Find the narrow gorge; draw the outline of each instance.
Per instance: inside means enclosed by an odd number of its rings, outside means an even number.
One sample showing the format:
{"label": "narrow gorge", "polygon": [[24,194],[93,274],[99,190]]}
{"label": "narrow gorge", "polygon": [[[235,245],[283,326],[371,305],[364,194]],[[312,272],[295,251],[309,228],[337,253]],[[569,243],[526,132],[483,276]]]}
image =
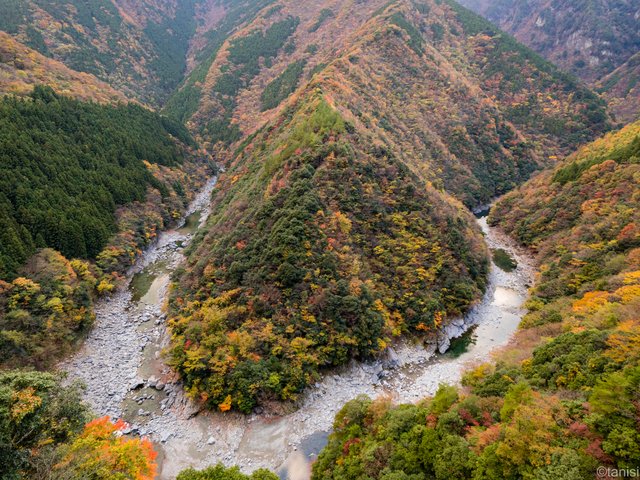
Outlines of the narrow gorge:
{"label": "narrow gorge", "polygon": [[130,426],[126,433],[150,437],[159,451],[160,479],[170,480],[187,467],[203,468],[221,463],[241,466],[247,473],[259,468],[268,468],[292,480],[310,479],[311,462],[325,444],[335,416],[343,404],[363,394],[372,398],[387,396],[400,403],[414,402],[434,394],[441,383],[458,384],[465,368],[491,360],[491,354],[507,344],[520,323],[528,289],[533,283],[534,259],[497,228],[488,225],[485,210],[477,218],[489,249],[506,251],[517,267],[509,272],[492,263],[486,292],[480,302],[463,317],[451,320],[429,344],[416,339],[399,340],[379,360],[365,363],[354,360],[346,366],[327,372],[322,380],[308,389],[297,403],[288,407],[291,412],[276,414],[258,408],[249,416],[202,411],[184,396],[179,380],[163,362],[161,353],[168,341],[163,309],[171,276],[184,260],[182,251],[210,214],[208,200],[215,185],[214,179],[200,193],[190,206],[182,227],[161,233],[157,242],[144,253],[130,273],[129,287],[98,304],[96,324],[80,352],[59,366],[69,374],[68,380],[80,380],[87,385],[85,397],[97,414],[126,419]]}

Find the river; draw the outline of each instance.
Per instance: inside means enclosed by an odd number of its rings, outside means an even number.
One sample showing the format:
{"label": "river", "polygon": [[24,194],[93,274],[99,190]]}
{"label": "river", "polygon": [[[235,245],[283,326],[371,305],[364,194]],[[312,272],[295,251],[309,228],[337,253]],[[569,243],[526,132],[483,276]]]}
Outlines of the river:
{"label": "river", "polygon": [[159,479],[174,479],[181,469],[189,467],[201,468],[221,462],[227,465],[239,465],[246,473],[261,467],[277,471],[283,479],[306,480],[310,477],[310,464],[325,443],[335,415],[344,403],[362,394],[372,397],[386,395],[399,402],[413,402],[434,393],[440,383],[457,384],[468,365],[490,361],[492,352],[506,345],[517,328],[523,314],[522,306],[533,278],[533,260],[497,229],[488,226],[486,217],[478,217],[478,221],[490,250],[504,250],[518,266],[508,272],[493,264],[489,275],[488,288],[482,300],[462,318],[454,319],[435,344],[425,346],[422,342],[399,341],[384,358],[370,363],[353,362],[329,373],[302,396],[295,411],[280,416],[227,414],[200,411],[183,396],[179,380],[163,363],[160,352],[168,343],[163,309],[172,272],[184,261],[183,251],[209,216],[209,198],[216,181],[211,181],[189,207],[183,227],[161,233],[157,243],[146,251],[131,271],[129,287],[98,303],[96,324],[79,352],[60,366],[73,379],[79,379],[87,385],[86,399],[97,414],[125,419],[130,425],[128,434],[149,436],[159,452]]}

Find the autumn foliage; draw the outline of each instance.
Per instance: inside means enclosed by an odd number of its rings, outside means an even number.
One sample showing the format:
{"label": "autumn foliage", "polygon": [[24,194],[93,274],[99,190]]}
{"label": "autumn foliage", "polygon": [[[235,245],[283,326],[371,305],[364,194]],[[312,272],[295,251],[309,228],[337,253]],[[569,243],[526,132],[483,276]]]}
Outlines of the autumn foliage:
{"label": "autumn foliage", "polygon": [[54,469],[72,478],[90,478],[96,480],[108,479],[125,480],[154,480],[156,473],[156,466],[155,459],[157,455],[150,441],[146,439],[127,438],[122,435],[122,431],[126,425],[123,421],[111,422],[107,416],[88,422],[81,434],[67,447],[65,457]]}
{"label": "autumn foliage", "polygon": [[293,399],[325,369],[380,353],[396,335],[408,334],[428,335],[473,304],[484,287],[487,263],[475,223],[459,202],[472,207],[514,187],[549,158],[609,128],[601,100],[486,22],[451,2],[367,1],[355,6],[331,0],[321,5],[305,2],[259,12],[214,52],[206,74],[195,70],[200,98],[188,121],[206,145],[218,150],[228,169],[214,195],[213,213],[204,236],[193,245],[186,271],[176,282],[172,298],[170,362],[183,377],[190,396],[214,409],[250,411],[257,403]]}
{"label": "autumn foliage", "polygon": [[580,149],[552,170],[543,173],[499,201],[493,209],[489,218],[536,252],[540,261],[540,271],[527,306],[529,310],[511,346],[498,353],[495,364],[482,364],[464,373],[462,390],[442,385],[434,397],[413,405],[395,406],[363,398],[348,403],[336,417],[333,435],[312,469],[314,480],[414,478],[419,479],[550,479],[579,480],[596,477],[596,467],[635,468],[640,464],[640,236],[638,230],[640,208],[638,154],[640,123],[635,123]]}
{"label": "autumn foliage", "polygon": [[255,137],[244,149],[217,188],[209,231],[194,247],[184,276],[177,282],[171,299],[172,315],[170,325],[173,336],[170,360],[184,378],[189,394],[214,409],[250,411],[257,403],[272,400],[292,400],[326,368],[343,364],[353,357],[368,358],[382,351],[393,337],[403,334],[430,334],[450,316],[462,313],[477,299],[484,286],[487,263],[486,254],[468,211],[435,188],[421,186],[391,152],[378,151],[359,135],[314,87],[294,106],[289,119]]}
{"label": "autumn foliage", "polygon": [[206,154],[197,159],[193,141],[184,127],[138,106],[111,106],[80,102],[58,94],[48,87],[37,86],[26,99],[6,98],[0,100],[0,158],[3,164],[0,179],[0,365],[11,367],[29,365],[43,368],[70,351],[81,336],[93,323],[93,301],[97,296],[110,294],[145,247],[156,239],[159,231],[177,220],[196,190],[205,181],[209,167]]}

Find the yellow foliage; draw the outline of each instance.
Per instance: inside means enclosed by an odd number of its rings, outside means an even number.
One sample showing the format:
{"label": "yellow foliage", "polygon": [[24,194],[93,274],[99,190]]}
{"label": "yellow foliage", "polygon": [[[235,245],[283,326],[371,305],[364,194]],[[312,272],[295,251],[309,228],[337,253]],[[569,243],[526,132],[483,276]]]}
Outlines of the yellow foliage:
{"label": "yellow foliage", "polygon": [[61,299],[57,297],[53,297],[48,301],[46,305],[47,309],[55,313],[61,314],[64,310],[64,306],[62,301]]}
{"label": "yellow foliage", "polygon": [[609,293],[605,291],[594,291],[585,293],[582,299],[576,300],[573,304],[573,312],[580,314],[588,314],[593,313],[609,303],[608,301]]}
{"label": "yellow foliage", "polygon": [[341,232],[346,235],[350,233],[352,226],[352,222],[347,216],[337,210],[334,214],[339,228]]}
{"label": "yellow foliage", "polygon": [[104,294],[111,293],[115,288],[115,286],[106,279],[102,279],[96,288],[98,293],[98,294],[102,295]]}
{"label": "yellow foliage", "polygon": [[636,322],[632,321],[628,321],[620,324],[614,333],[610,335],[606,342],[609,348],[604,355],[609,358],[618,363],[632,362],[640,357],[640,325]]}
{"label": "yellow foliage", "polygon": [[32,413],[42,405],[42,398],[37,395],[33,387],[28,387],[24,389],[16,392],[13,392],[12,397],[13,404],[11,408],[11,418],[16,424],[21,422],[24,417]]}
{"label": "yellow foliage", "polygon": [[640,285],[625,285],[615,291],[615,294],[620,297],[623,304],[627,304],[640,297]]}
{"label": "yellow foliage", "polygon": [[623,282],[625,285],[640,284],[640,270],[631,272],[625,274]]}

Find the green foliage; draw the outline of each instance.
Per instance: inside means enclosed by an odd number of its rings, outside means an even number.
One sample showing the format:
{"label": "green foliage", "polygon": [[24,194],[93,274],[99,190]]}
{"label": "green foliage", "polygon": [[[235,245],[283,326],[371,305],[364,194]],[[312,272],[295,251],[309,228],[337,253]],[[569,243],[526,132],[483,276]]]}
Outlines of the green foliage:
{"label": "green foliage", "polygon": [[562,72],[555,66],[480,16],[463,7],[453,0],[444,0],[455,13],[466,34],[470,36],[485,36],[491,39],[491,49],[483,49],[483,54],[480,58],[482,71],[485,78],[500,78],[500,95],[523,90],[532,82],[536,82],[537,89],[550,87],[554,83],[568,92],[574,90],[575,98],[585,103],[585,109],[572,115],[572,120],[568,122],[566,117],[550,115],[542,110],[534,93],[524,102],[512,107],[507,113],[510,120],[518,125],[526,125],[539,130],[541,125],[544,132],[558,138],[561,146],[574,148],[597,135],[602,134],[610,128],[605,109],[605,102],[594,93],[582,85],[572,76]]}
{"label": "green foliage", "polygon": [[[227,10],[224,17],[216,27],[208,33],[208,39],[207,44],[199,54],[197,59],[199,63],[184,81],[182,85],[170,96],[162,109],[165,114],[184,123],[197,111],[202,95],[202,89],[199,84],[205,80],[208,71],[215,60],[220,49],[231,33],[238,25],[255,17],[261,9],[274,1],[272,0],[243,0],[245,1],[226,2]],[[229,141],[224,137],[221,141]]]}
{"label": "green foliage", "polygon": [[[94,297],[112,292],[118,277],[137,257],[141,249],[156,237],[159,230],[179,216],[189,198],[185,189],[193,187],[192,171],[204,172],[204,168],[183,160],[194,142],[183,126],[135,105],[111,107],[75,101],[58,95],[49,87],[36,87],[28,99],[6,98],[0,102],[0,160],[2,172],[0,179],[0,361],[1,366],[32,366],[46,368],[69,351],[93,323],[94,316],[92,310]],[[95,265],[77,259],[70,261],[65,256],[95,260]]]}
{"label": "green foliage", "polygon": [[2,236],[4,240],[0,245],[0,278],[14,278],[17,270],[38,247],[52,247],[68,257],[93,258],[105,247],[109,238],[116,230],[115,212],[117,207],[146,199],[147,188],[169,189],[157,180],[146,167],[143,160],[166,166],[176,166],[182,162],[182,152],[170,134],[185,142],[193,142],[184,128],[136,105],[111,107],[85,103],[58,96],[49,88],[36,87],[31,99],[4,98],[0,103],[0,161],[2,168],[0,183],[0,224],[4,226]]}
{"label": "green foliage", "polygon": [[638,402],[640,398],[640,367],[632,367],[619,372],[612,373],[599,380],[592,390],[589,400],[594,412],[591,421],[597,429],[605,438],[602,445],[605,452],[621,460],[621,466],[632,468],[640,463],[640,433],[634,420],[638,414]]}
{"label": "green foliage", "polygon": [[409,38],[408,43],[411,48],[419,55],[424,55],[424,50],[423,45],[424,41],[420,33],[406,18],[402,13],[396,12],[390,18],[391,22],[405,31]]}
{"label": "green foliage", "polygon": [[97,285],[96,275],[87,263],[79,261],[70,262],[52,249],[43,249],[29,261],[25,274],[28,278],[18,277],[10,284],[0,281],[0,365],[4,366],[8,365],[18,366],[27,364],[42,367],[48,366],[52,360],[68,352],[69,346],[93,324],[92,302],[94,291]]}
{"label": "green foliage", "polygon": [[229,61],[236,65],[243,65],[246,69],[246,73],[256,75],[259,68],[258,61],[261,58],[267,59],[275,57],[286,41],[296,29],[300,19],[289,17],[284,20],[272,24],[265,32],[259,31],[252,32],[246,36],[235,39],[232,43],[229,49]]}
{"label": "green foliage", "polygon": [[[165,100],[181,81],[186,69],[186,57],[190,42],[195,32],[195,6],[198,0],[181,0],[173,15],[167,6],[142,2],[125,6],[120,10],[112,3],[99,0],[60,2],[48,0],[25,0],[20,2],[3,1],[1,6],[0,29],[13,34],[21,33],[21,41],[44,55],[51,56],[75,70],[93,74],[120,89],[136,96],[147,103],[157,104]],[[146,17],[141,25],[124,17],[128,15]],[[34,17],[35,11],[41,11],[37,19],[46,18],[44,24]],[[48,21],[59,26],[55,28],[44,26]]]}
{"label": "green foliage", "polygon": [[68,441],[80,432],[89,418],[87,407],[80,400],[80,391],[78,385],[62,386],[58,377],[48,373],[12,371],[0,372],[0,471],[2,478],[7,480],[30,478],[29,474],[37,470],[47,471],[41,464],[58,445]]}
{"label": "green foliage", "polygon": [[[525,245],[535,246],[540,252],[544,267],[535,290],[538,301],[545,305],[540,314],[532,315],[531,321],[537,323],[558,322],[558,309],[567,309],[563,298],[594,290],[605,290],[614,276],[623,272],[629,263],[627,256],[640,245],[638,238],[638,202],[633,193],[640,165],[637,164],[640,126],[637,122],[582,148],[553,171],[547,171],[516,192],[508,195],[492,210],[489,222],[498,223]],[[558,299],[561,304],[553,306]]]}
{"label": "green foliage", "polygon": [[511,256],[508,252],[503,249],[493,249],[492,252],[493,260],[496,265],[503,270],[507,272],[513,272],[517,267],[517,263]]}
{"label": "green foliage", "polygon": [[258,469],[250,475],[242,474],[237,467],[227,468],[222,465],[218,465],[201,471],[197,471],[193,469],[185,470],[178,475],[177,480],[277,480],[278,476],[264,469]]}
{"label": "green foliage", "polygon": [[578,160],[569,163],[556,170],[553,177],[553,181],[563,185],[569,182],[575,182],[586,171],[595,165],[599,165],[608,160],[612,160],[619,164],[630,163],[640,163],[640,136],[637,136],[628,142],[605,151],[598,151],[591,155],[586,155]]}
{"label": "green foliage", "polygon": [[159,24],[149,20],[144,31],[149,38],[158,54],[148,66],[157,74],[159,80],[158,93],[162,99],[173,93],[182,80],[186,67],[186,59],[191,39],[196,30],[195,9],[198,0],[183,0],[176,9],[175,18],[164,18]]}
{"label": "green foliage", "polygon": [[512,419],[515,412],[520,405],[532,403],[533,397],[533,391],[527,382],[520,382],[519,383],[511,385],[504,396],[504,403],[500,411],[500,416],[502,421],[508,421]]}
{"label": "green foliage", "polygon": [[289,65],[283,73],[266,86],[261,98],[262,106],[262,111],[270,110],[276,107],[292,93],[295,91],[306,64],[306,60],[299,60]]}
{"label": "green foliage", "polygon": [[[299,23],[299,18],[288,17],[283,20],[272,24],[265,31],[257,30],[245,36],[233,40],[229,48],[229,57],[230,67],[217,81],[213,89],[214,93],[219,97],[221,108],[218,116],[204,126],[202,131],[212,143],[222,142],[229,144],[239,139],[241,134],[237,126],[231,123],[231,115],[236,105],[236,98],[241,89],[246,87],[260,71],[260,58],[269,63],[284,46],[286,41],[295,31]],[[286,81],[292,81],[288,76]]]}
{"label": "green foliage", "polygon": [[606,346],[607,333],[598,331],[587,331],[576,334],[572,333],[566,333],[555,338],[550,342],[537,348],[534,352],[530,365],[527,370],[532,383],[552,389],[559,387],[567,387],[574,390],[592,386],[603,372],[607,366],[606,358],[601,355]]}
{"label": "green foliage", "polygon": [[4,31],[11,34],[15,34],[19,32],[20,26],[32,20],[27,4],[21,0],[4,0],[2,6],[2,15],[0,15],[0,30]]}
{"label": "green foliage", "polygon": [[544,172],[523,188],[499,201],[492,211],[489,220],[503,222],[507,230],[537,248],[544,260],[534,294],[527,304],[530,311],[524,326],[530,330],[521,332],[496,365],[483,364],[465,373],[462,382],[467,389],[462,393],[453,387],[440,387],[434,398],[417,405],[395,405],[361,400],[344,408],[357,413],[350,422],[337,421],[327,446],[313,466],[313,479],[451,478],[498,479],[579,479],[595,477],[598,466],[622,469],[635,468],[640,464],[640,327],[637,314],[640,303],[640,233],[637,228],[638,197],[631,185],[639,172],[632,158],[638,123],[583,148],[567,162],[580,163],[584,158],[605,157],[611,152],[625,152],[617,160],[609,159],[594,165],[563,186],[553,180],[553,172]]}
{"label": "green foliage", "polygon": [[458,399],[458,393],[456,388],[445,384],[441,384],[438,389],[432,401],[429,406],[430,413],[437,414],[441,414],[449,410],[449,409]]}

